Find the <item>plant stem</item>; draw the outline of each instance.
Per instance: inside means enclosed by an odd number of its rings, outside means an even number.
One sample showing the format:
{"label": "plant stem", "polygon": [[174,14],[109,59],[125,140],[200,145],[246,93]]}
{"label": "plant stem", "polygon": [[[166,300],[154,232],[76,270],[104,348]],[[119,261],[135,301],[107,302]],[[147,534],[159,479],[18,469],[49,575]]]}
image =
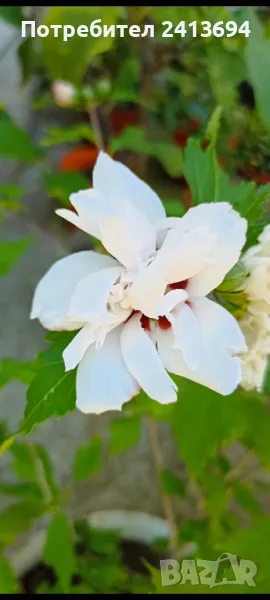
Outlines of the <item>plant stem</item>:
{"label": "plant stem", "polygon": [[95,137],[96,144],[97,146],[100,150],[104,150],[105,148],[102,131],[100,124],[100,123],[96,108],[93,108],[89,110],[89,114],[90,120]]}
{"label": "plant stem", "polygon": [[[159,442],[156,422],[149,417],[147,421],[150,443],[157,474],[159,481],[160,486],[160,482],[161,474],[164,469],[164,463],[163,459],[162,450]],[[172,554],[172,557],[176,557],[176,554],[178,549],[177,528],[173,509],[171,501],[168,495],[164,494],[161,489],[161,496],[163,507],[164,515],[167,521],[170,528],[170,550]]]}

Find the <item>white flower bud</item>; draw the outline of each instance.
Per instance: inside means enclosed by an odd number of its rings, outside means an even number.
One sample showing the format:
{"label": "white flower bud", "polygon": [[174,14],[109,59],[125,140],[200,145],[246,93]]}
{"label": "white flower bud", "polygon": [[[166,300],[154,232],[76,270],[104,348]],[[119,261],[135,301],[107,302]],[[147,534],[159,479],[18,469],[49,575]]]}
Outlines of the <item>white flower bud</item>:
{"label": "white flower bud", "polygon": [[65,81],[58,80],[53,83],[51,88],[54,99],[57,104],[62,107],[68,107],[73,105],[75,96],[75,90],[74,86],[70,83]]}

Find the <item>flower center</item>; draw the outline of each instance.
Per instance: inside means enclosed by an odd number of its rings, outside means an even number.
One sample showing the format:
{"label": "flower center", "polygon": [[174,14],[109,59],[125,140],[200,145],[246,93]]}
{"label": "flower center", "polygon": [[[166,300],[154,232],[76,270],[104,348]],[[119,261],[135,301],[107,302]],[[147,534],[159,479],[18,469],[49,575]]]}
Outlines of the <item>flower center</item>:
{"label": "flower center", "polygon": [[183,281],[173,283],[168,286],[169,288],[174,290],[179,289],[186,289],[186,288],[188,284],[188,279],[184,280],[181,280]]}

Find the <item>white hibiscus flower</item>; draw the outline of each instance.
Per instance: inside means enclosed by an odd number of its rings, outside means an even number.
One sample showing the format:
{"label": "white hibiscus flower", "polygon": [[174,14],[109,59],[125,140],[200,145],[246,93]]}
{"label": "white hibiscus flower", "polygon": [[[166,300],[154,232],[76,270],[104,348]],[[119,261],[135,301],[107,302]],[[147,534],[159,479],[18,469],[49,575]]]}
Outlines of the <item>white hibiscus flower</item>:
{"label": "white hibiscus flower", "polygon": [[246,351],[245,340],[237,322],[229,312],[206,296],[220,284],[226,274],[238,260],[245,241],[247,224],[228,203],[204,204],[190,209],[182,219],[166,218],[164,208],[155,192],[125,166],[100,152],[93,173],[93,189],[72,194],[70,200],[77,213],[61,208],[56,213],[100,240],[110,256],[88,251],[79,252],[58,261],[52,266],[37,286],[34,297],[31,318],[38,318],[45,328],[56,330],[80,330],[63,353],[66,370],[78,367],[76,379],[77,407],[86,413],[117,409],[143,389],[149,397],[162,403],[176,401],[177,388],[167,371],[189,378],[224,395],[230,394],[241,381],[241,359],[234,355]]}
{"label": "white hibiscus flower", "polygon": [[248,313],[242,320],[240,324],[248,345],[248,353],[243,357],[242,370],[242,386],[248,390],[256,389],[258,392],[262,392],[269,359],[270,349],[270,225],[267,225],[259,237],[257,245],[250,248],[243,257],[242,261],[248,273],[248,277],[245,281],[244,288],[249,300]]}

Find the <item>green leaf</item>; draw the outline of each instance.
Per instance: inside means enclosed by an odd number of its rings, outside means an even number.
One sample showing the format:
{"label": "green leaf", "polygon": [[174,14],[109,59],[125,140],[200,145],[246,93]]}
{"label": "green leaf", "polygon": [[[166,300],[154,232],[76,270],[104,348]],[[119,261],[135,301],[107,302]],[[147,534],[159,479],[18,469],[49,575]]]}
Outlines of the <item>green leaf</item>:
{"label": "green leaf", "polygon": [[240,52],[231,52],[223,48],[219,40],[214,40],[207,45],[206,50],[207,61],[206,64],[208,70],[210,81],[217,104],[226,108],[230,107],[237,100],[237,87],[245,78],[245,62]]}
{"label": "green leaf", "polygon": [[258,570],[254,580],[256,584],[260,582],[270,582],[269,567],[270,539],[270,517],[265,515],[262,517],[258,517],[253,520],[252,527],[246,530],[237,530],[226,539],[225,542],[216,544],[217,549],[235,554],[239,557],[245,559],[252,561],[256,564]]}
{"label": "green leaf", "polygon": [[76,568],[76,562],[73,544],[73,538],[71,529],[66,516],[64,513],[58,512],[53,518],[49,526],[43,554],[44,562],[53,568],[64,593],[68,593],[72,575]]}
{"label": "green leaf", "polygon": [[152,155],[156,157],[170,177],[180,177],[182,173],[182,169],[183,155],[182,151],[177,145],[170,142],[157,142],[152,144]]}
{"label": "green leaf", "polygon": [[21,80],[22,86],[26,84],[37,69],[38,65],[38,60],[36,55],[34,41],[32,37],[24,38],[18,48],[17,53],[20,65],[21,75]]}
{"label": "green leaf", "polygon": [[80,447],[77,451],[75,456],[74,469],[74,478],[78,481],[87,477],[88,477],[99,470],[101,466],[101,462],[102,440],[98,437],[94,437],[88,445]]}
{"label": "green leaf", "polygon": [[264,393],[268,396],[270,396],[270,358],[269,356],[268,362],[268,366],[265,374],[264,383]]}
{"label": "green leaf", "polygon": [[116,419],[110,423],[110,431],[111,433],[109,451],[110,455],[114,455],[124,451],[128,448],[135,446],[138,442],[140,437],[141,427],[141,420],[139,416],[135,416],[133,417],[125,417]]}
{"label": "green leaf", "polygon": [[35,372],[34,362],[24,362],[18,361],[14,359],[3,359],[0,364],[0,388],[4,386],[12,380],[14,379],[26,384],[26,385],[30,383],[34,376]]}
{"label": "green leaf", "polygon": [[111,139],[110,146],[111,150],[114,152],[121,150],[127,150],[148,155],[156,158],[171,177],[179,177],[182,172],[182,164],[183,156],[182,151],[175,143],[165,140],[160,142],[147,140],[143,129],[138,126],[128,126],[118,136]]}
{"label": "green leaf", "polygon": [[11,565],[5,557],[0,555],[0,594],[16,594],[18,591],[18,584],[15,573]]}
{"label": "green leaf", "polygon": [[11,242],[0,242],[0,276],[4,276],[8,274],[11,268],[17,261],[24,252],[26,251],[33,241],[33,238],[27,237],[22,239]]}
{"label": "green leaf", "polygon": [[55,172],[57,173],[44,174],[44,186],[49,196],[60,201],[65,205],[69,205],[69,198],[71,194],[80,190],[87,189],[89,188],[89,181],[83,174],[74,172]]}
{"label": "green leaf", "polygon": [[206,136],[209,140],[211,144],[215,145],[216,143],[219,132],[220,127],[220,123],[223,109],[222,106],[217,106],[213,112],[208,122],[206,130]]}
{"label": "green leaf", "polygon": [[[0,185],[0,211],[13,211],[15,212],[23,210],[22,204],[19,201],[23,195],[25,190],[22,187],[12,183],[4,183]],[[1,217],[1,212],[0,215]]]}
{"label": "green leaf", "polygon": [[23,19],[22,7],[20,6],[4,6],[0,7],[0,18],[1,18],[8,23],[13,25],[17,27],[21,27],[21,23]]}
{"label": "green leaf", "polygon": [[15,123],[3,109],[3,107],[0,107],[0,157],[3,159],[8,159],[17,160],[23,162],[32,162],[41,158],[42,154],[39,148],[36,147],[27,133],[17,126]]}
{"label": "green leaf", "polygon": [[75,143],[83,139],[87,139],[91,142],[95,142],[95,136],[92,128],[88,125],[80,123],[81,124],[70,126],[67,128],[55,127],[50,129],[47,133],[46,137],[42,139],[41,146],[48,147],[68,143]]}
{"label": "green leaf", "polygon": [[163,204],[166,211],[167,218],[168,217],[182,217],[185,213],[185,208],[181,201],[177,200],[163,200]]}
{"label": "green leaf", "polygon": [[183,173],[192,192],[193,204],[196,205],[201,203],[210,202],[215,200],[215,179],[214,156],[211,145],[205,152],[201,149],[199,140],[193,138],[189,138],[184,153]]}
{"label": "green leaf", "polygon": [[259,20],[253,7],[246,7],[243,11],[244,20],[249,20],[251,33],[247,41],[247,46],[245,54],[245,58],[249,76],[249,79],[254,89],[256,104],[261,119],[267,128],[270,129],[269,97],[270,95],[270,80],[269,76],[270,68],[270,40],[264,38],[263,28]]}
{"label": "green leaf", "polygon": [[263,465],[269,468],[270,466],[270,446],[269,442],[270,428],[270,412],[266,405],[261,400],[260,396],[257,398],[246,398],[244,417],[245,421],[246,433],[258,458],[259,458]]}
{"label": "green leaf", "polygon": [[[109,35],[105,38],[103,35],[96,37],[81,37],[76,34],[63,42],[63,33],[61,32],[58,37],[54,37],[52,29],[50,34],[41,40],[43,51],[43,59],[49,75],[52,80],[62,80],[69,81],[76,85],[80,84],[89,64],[93,56],[109,51],[115,42],[115,38]],[[68,24],[72,25],[76,30],[80,25],[84,25],[88,26],[97,19],[101,19],[99,25],[104,23],[108,26],[116,24],[120,11],[120,7],[69,6],[51,7],[44,20],[44,24],[49,27],[56,24],[64,26]]]}
{"label": "green leaf", "polygon": [[186,461],[189,471],[197,477],[203,473],[209,459],[214,456],[218,448],[223,444],[228,442],[245,430],[244,418],[244,402],[238,390],[229,396],[224,397],[213,391],[196,383],[178,378],[179,397],[171,416],[173,431],[179,450],[179,456]]}
{"label": "green leaf", "polygon": [[251,513],[252,516],[261,516],[262,512],[260,505],[254,494],[250,488],[249,483],[242,483],[237,481],[233,483],[233,489],[236,501],[241,506],[246,510]]}
{"label": "green leaf", "polygon": [[20,432],[27,435],[37,424],[42,422],[54,415],[60,417],[75,409],[76,395],[75,389],[76,369],[66,373],[62,356],[63,350],[65,347],[74,336],[74,332],[69,332],[60,337],[59,342],[53,347],[39,355],[39,364],[37,372],[29,387],[27,394],[27,403],[23,419],[20,425]]}
{"label": "green leaf", "polygon": [[160,480],[161,478],[161,486],[164,493],[170,495],[174,495],[182,497],[185,495],[185,486],[183,482],[172,472],[166,469],[164,469],[161,473]]}
{"label": "green leaf", "polygon": [[35,482],[24,482],[26,483],[10,484],[0,483],[0,494],[6,495],[14,497],[21,497],[27,500],[43,500],[43,496],[39,487]]}
{"label": "green leaf", "polygon": [[20,478],[36,482],[39,488],[42,497],[44,501],[49,502],[58,498],[59,490],[54,478],[53,467],[49,455],[43,446],[39,444],[23,443],[16,442],[12,447],[11,452],[13,456],[13,469]]}
{"label": "green leaf", "polygon": [[41,502],[27,501],[21,501],[5,509],[0,515],[0,543],[8,544],[12,544],[18,534],[29,529],[32,523],[42,515],[44,511],[44,507]]}

